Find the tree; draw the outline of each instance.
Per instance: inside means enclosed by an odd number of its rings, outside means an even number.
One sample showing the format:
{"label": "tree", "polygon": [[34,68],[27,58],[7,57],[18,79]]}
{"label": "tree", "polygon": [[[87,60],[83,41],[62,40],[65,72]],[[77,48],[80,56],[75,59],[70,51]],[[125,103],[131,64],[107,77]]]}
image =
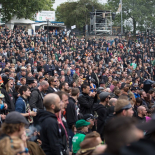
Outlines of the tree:
{"label": "tree", "polygon": [[74,25],[78,26],[76,27],[82,30],[83,26],[87,24],[89,24],[90,20],[90,13],[91,11],[96,9],[99,10],[104,10],[105,6],[99,3],[98,0],[80,0],[76,2],[69,2],[71,1],[63,3],[59,6],[57,7],[56,11],[56,15],[57,21],[62,21],[69,27],[73,25]]}
{"label": "tree", "polygon": [[[136,31],[139,27],[141,30],[143,26],[146,30],[148,27],[149,26],[154,27],[155,21],[154,14],[155,16],[155,10],[154,8],[155,0],[121,0],[123,1],[122,10],[123,17],[123,21],[132,19],[133,31],[133,33],[136,34]],[[118,8],[120,0],[108,0],[109,7],[114,11],[116,12]],[[115,22],[119,23],[120,25],[120,18],[116,18]],[[120,15],[117,15],[117,17],[120,17]]]}
{"label": "tree", "polygon": [[0,4],[2,4],[2,9],[0,9],[1,15],[3,16],[3,20],[7,22],[8,21],[14,16],[16,15],[18,19],[19,18],[24,18],[29,19],[27,18],[32,18],[36,12],[43,10],[54,10],[52,9],[53,3],[56,1],[54,0],[0,0]]}

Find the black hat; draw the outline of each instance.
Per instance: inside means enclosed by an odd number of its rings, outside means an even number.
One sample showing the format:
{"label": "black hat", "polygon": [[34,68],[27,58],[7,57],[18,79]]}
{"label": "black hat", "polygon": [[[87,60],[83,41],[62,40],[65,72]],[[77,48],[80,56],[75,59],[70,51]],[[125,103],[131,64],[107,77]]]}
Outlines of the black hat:
{"label": "black hat", "polygon": [[27,78],[26,84],[30,84],[35,83],[34,80],[34,78]]}
{"label": "black hat", "polygon": [[94,119],[94,116],[91,114],[85,114],[83,117],[84,120],[88,121],[90,119]]}
{"label": "black hat", "polygon": [[25,117],[20,114],[19,112],[13,111],[14,112],[10,112],[6,117],[5,122],[7,124],[15,124],[24,123],[25,125],[29,125],[29,124]]}
{"label": "black hat", "polygon": [[134,90],[138,90],[138,87],[133,87],[132,86],[131,91]]}
{"label": "black hat", "polygon": [[40,81],[40,79],[44,79],[44,76],[40,76],[39,79]]}
{"label": "black hat", "polygon": [[3,76],[2,78],[4,86],[5,85],[6,85],[10,79],[6,76]]}
{"label": "black hat", "polygon": [[6,68],[4,71],[5,72],[10,72],[10,70]]}
{"label": "black hat", "polygon": [[103,80],[99,83],[101,84],[105,84],[105,82]]}

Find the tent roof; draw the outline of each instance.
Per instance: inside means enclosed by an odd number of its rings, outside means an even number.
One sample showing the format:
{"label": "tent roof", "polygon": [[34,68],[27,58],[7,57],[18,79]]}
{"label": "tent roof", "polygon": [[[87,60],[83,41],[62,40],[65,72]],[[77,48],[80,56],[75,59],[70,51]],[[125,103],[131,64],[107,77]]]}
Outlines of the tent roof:
{"label": "tent roof", "polygon": [[35,22],[29,19],[27,19],[23,18],[19,19],[15,16],[8,22],[6,23],[8,23],[12,24],[10,23],[14,24],[13,23],[26,24],[31,24],[35,23]]}

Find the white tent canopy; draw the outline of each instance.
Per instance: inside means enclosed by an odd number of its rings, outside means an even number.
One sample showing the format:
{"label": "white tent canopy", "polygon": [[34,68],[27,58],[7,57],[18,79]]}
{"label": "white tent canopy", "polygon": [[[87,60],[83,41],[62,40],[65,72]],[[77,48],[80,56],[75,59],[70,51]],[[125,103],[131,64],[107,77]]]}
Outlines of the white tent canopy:
{"label": "white tent canopy", "polygon": [[14,25],[19,24],[26,26],[28,27],[26,28],[31,28],[29,27],[33,28],[32,27],[31,25],[35,23],[35,22],[29,19],[25,19],[25,18],[18,19],[15,15],[11,20],[6,23],[6,24],[9,29],[13,29],[14,27]]}

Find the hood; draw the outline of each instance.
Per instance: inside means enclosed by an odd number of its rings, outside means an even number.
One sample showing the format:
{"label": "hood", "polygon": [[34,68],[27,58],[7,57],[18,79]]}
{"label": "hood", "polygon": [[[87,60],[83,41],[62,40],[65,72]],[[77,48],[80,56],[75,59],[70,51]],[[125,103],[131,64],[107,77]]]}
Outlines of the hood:
{"label": "hood", "polygon": [[47,118],[51,117],[57,119],[56,115],[48,111],[43,110],[39,110],[38,114],[37,114],[39,122],[42,122]]}
{"label": "hood", "polygon": [[95,106],[94,104],[93,110],[96,111],[97,111],[102,108],[106,108],[101,104],[96,104]]}

